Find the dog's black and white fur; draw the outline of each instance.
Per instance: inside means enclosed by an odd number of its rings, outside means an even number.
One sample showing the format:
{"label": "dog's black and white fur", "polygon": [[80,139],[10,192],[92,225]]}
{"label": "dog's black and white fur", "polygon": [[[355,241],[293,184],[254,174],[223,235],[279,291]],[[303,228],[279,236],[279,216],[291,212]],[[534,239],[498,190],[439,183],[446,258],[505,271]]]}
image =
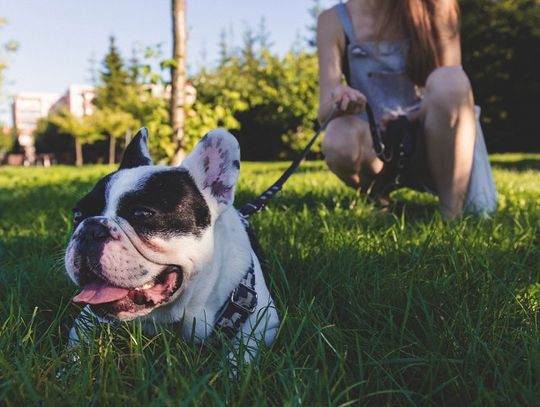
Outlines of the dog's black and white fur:
{"label": "dog's black and white fur", "polygon": [[[255,287],[258,299],[257,308],[240,328],[235,339],[244,343],[247,349],[256,349],[260,343],[271,344],[277,331],[279,321],[257,257],[251,245],[243,219],[232,205],[240,164],[240,150],[236,139],[225,130],[217,129],[207,134],[179,167],[153,166],[148,150],[146,130],[142,128],[127,148],[119,170],[101,179],[90,192],[79,201],[74,210],[74,230],[66,250],[65,263],[69,277],[84,290],[75,299],[101,321],[142,319],[145,324],[182,322],[181,332],[184,337],[204,341],[213,336],[216,317],[251,265],[254,267]],[[71,343],[79,341],[80,331],[76,324],[69,334]]]}

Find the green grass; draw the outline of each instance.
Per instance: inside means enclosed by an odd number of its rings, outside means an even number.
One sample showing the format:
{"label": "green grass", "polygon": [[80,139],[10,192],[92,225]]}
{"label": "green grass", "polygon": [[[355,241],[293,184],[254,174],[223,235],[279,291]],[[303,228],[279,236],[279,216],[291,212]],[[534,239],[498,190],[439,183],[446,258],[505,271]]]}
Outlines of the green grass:
{"label": "green grass", "polygon": [[[156,337],[146,337],[137,324],[98,331],[91,345],[81,350],[80,363],[71,363],[66,344],[67,331],[79,308],[69,302],[76,289],[65,275],[62,258],[70,227],[70,207],[109,167],[31,169],[0,168],[0,405],[175,405],[182,404],[221,405],[449,405],[538,405],[540,394],[540,333],[538,323],[540,307],[540,155],[492,155],[501,208],[490,221],[468,218],[446,224],[440,219],[435,198],[405,190],[396,192],[396,206],[389,212],[381,212],[364,203],[329,174],[322,163],[306,163],[264,212],[253,216],[252,222],[271,261],[270,285],[283,323],[273,347],[263,352],[258,363],[243,367],[239,379],[234,379],[225,361],[227,349],[203,348],[185,342],[170,329],[162,329]],[[241,204],[263,190],[280,174],[287,164],[244,163],[236,201]]]}

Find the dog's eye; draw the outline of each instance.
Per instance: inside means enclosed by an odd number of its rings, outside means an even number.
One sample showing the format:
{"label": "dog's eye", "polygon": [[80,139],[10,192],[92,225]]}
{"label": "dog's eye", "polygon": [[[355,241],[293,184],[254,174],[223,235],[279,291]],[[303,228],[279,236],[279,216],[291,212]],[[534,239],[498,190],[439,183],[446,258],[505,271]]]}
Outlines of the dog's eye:
{"label": "dog's eye", "polygon": [[140,208],[134,208],[132,212],[132,218],[140,220],[147,219],[151,217],[155,214],[155,212],[147,208],[143,208],[139,207]]}
{"label": "dog's eye", "polygon": [[73,223],[74,225],[79,223],[83,218],[83,215],[81,210],[77,208],[75,208],[72,210],[73,216]]}

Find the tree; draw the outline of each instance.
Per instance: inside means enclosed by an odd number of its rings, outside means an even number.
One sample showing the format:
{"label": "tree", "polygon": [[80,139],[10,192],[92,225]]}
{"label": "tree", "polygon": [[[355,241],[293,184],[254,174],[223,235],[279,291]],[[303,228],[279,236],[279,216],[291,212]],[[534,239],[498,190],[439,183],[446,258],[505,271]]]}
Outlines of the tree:
{"label": "tree", "polygon": [[186,29],[185,24],[186,4],[185,0],[171,0],[172,8],[173,51],[171,67],[171,85],[170,108],[170,123],[174,139],[177,144],[177,150],[172,164],[179,164],[182,160],[185,154],[184,137],[185,109],[186,63]]}
{"label": "tree", "polygon": [[50,121],[51,116],[49,116],[38,120],[35,135],[35,140],[36,150],[41,153],[51,153],[55,155],[56,160],[60,163],[69,163],[69,158],[75,149],[75,139],[69,134],[61,133],[56,125]]}
{"label": "tree", "polygon": [[[10,40],[0,45],[0,99],[3,95],[2,92],[2,88],[4,84],[5,78],[5,70],[7,69],[9,62],[8,54],[15,52],[17,50],[18,46],[17,42],[13,41],[14,40]],[[7,19],[0,17],[0,29],[7,24]]]}
{"label": "tree", "polygon": [[270,38],[271,38],[270,32],[268,30],[266,24],[266,20],[263,16],[259,21],[258,30],[256,36],[256,40],[259,45],[260,52],[265,50],[269,50],[272,48],[273,44]]}
{"label": "tree", "polygon": [[540,91],[540,0],[461,0],[463,64],[471,80],[475,95],[476,103],[482,107],[482,122],[486,136],[486,141],[491,151],[540,151],[538,128],[536,113]]}
{"label": "tree", "polygon": [[[241,143],[243,158],[264,160],[288,157],[293,152],[299,150],[312,135],[316,124],[317,90],[318,85],[316,56],[312,53],[300,52],[290,52],[281,58],[268,49],[269,39],[265,38],[263,48],[252,31],[248,29],[243,36],[244,43],[240,54],[231,54],[226,61],[214,69],[203,69],[193,79],[197,92],[197,101],[193,107],[196,112],[206,111],[205,117],[211,116],[213,125],[231,127]],[[190,117],[187,127],[191,133],[196,134],[195,129],[191,130],[193,121],[204,125],[204,118]]]}
{"label": "tree", "polygon": [[312,20],[311,24],[307,28],[309,36],[306,39],[307,44],[310,49],[314,50],[317,45],[316,37],[317,27],[317,23],[318,17],[322,10],[322,8],[320,0],[312,0],[313,6],[308,9],[308,12]]}
{"label": "tree", "polygon": [[102,135],[97,132],[92,122],[91,116],[78,117],[72,114],[67,109],[63,108],[49,117],[50,122],[56,126],[60,134],[64,134],[72,136],[75,140],[76,164],[78,166],[82,166],[84,161],[82,148],[84,144],[89,144],[102,139]]}
{"label": "tree", "polygon": [[11,132],[7,132],[2,128],[0,128],[0,161],[2,160],[3,156],[13,148],[15,140],[14,134]]}
{"label": "tree", "polygon": [[218,44],[219,50],[219,65],[222,65],[226,63],[229,59],[231,52],[229,45],[227,34],[225,29],[222,29],[220,33],[220,39]]}
{"label": "tree", "polygon": [[[19,46],[15,41],[11,40],[0,45],[0,103],[2,103],[4,98],[3,87],[5,80],[5,71],[9,65],[9,61],[8,54],[15,52]],[[17,138],[15,134],[6,133],[3,129],[0,128],[0,155],[4,156],[3,155],[10,150],[11,150]],[[3,18],[0,17],[0,30],[8,22]]]}
{"label": "tree", "polygon": [[116,45],[114,35],[109,38],[109,50],[102,63],[103,68],[99,73],[99,85],[96,90],[95,104],[97,109],[91,120],[94,125],[96,131],[109,136],[109,164],[114,164],[116,152],[116,139],[124,135],[129,129],[134,130],[134,119],[130,114],[122,111],[125,107],[126,103],[126,97],[131,94],[130,89],[133,85],[133,77],[136,73],[128,71],[125,65],[119,50]]}
{"label": "tree", "polygon": [[115,109],[121,107],[125,96],[126,90],[129,85],[130,74],[126,69],[123,59],[116,45],[114,36],[109,37],[109,50],[102,63],[102,70],[99,71],[99,82],[96,91],[95,105],[99,108],[110,108]]}
{"label": "tree", "polygon": [[109,164],[115,164],[116,148],[116,140],[119,138],[124,136],[130,132],[134,133],[137,129],[140,126],[130,113],[117,109],[106,108],[97,109],[92,116],[88,117],[91,122],[90,124],[98,133],[109,136]]}
{"label": "tree", "polygon": [[[176,151],[169,122],[169,102],[166,96],[165,87],[162,71],[156,71],[153,67],[157,65],[155,61],[161,61],[163,55],[159,46],[149,46],[135,49],[127,66],[123,61],[120,51],[116,46],[114,39],[111,39],[108,53],[103,59],[96,89],[97,95],[95,101],[96,109],[93,114],[79,121],[64,112],[52,116],[42,121],[36,131],[36,138],[40,151],[54,153],[65,157],[66,147],[71,148],[71,135],[80,135],[74,138],[78,163],[82,163],[82,144],[93,143],[92,149],[86,149],[85,154],[93,154],[89,157],[97,161],[108,155],[105,143],[93,142],[108,139],[108,154],[109,162],[114,163],[117,146],[121,144],[123,136],[135,131],[142,125],[148,128],[151,134],[149,145],[152,155],[157,162],[167,163]],[[160,65],[162,70],[167,67],[166,62]]]}
{"label": "tree", "polygon": [[[131,114],[139,124],[148,128],[150,134],[149,145],[153,158],[158,162],[168,163],[175,154],[177,145],[172,135],[172,129],[170,125],[170,103],[166,96],[166,82],[163,76],[163,70],[170,68],[171,59],[163,59],[163,54],[159,45],[147,46],[134,51],[128,69],[130,73],[130,85],[125,96],[123,110]],[[155,61],[160,61],[160,71],[154,71]]]}

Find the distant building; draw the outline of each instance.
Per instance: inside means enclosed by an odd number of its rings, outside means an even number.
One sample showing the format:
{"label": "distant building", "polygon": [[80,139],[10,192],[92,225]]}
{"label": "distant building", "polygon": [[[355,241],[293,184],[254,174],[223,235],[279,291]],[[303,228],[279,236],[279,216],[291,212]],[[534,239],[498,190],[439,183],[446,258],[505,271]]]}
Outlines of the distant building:
{"label": "distant building", "polygon": [[60,97],[60,94],[50,93],[20,93],[14,97],[12,107],[13,121],[13,125],[17,131],[19,144],[24,148],[33,146],[34,142],[33,135],[39,119],[47,116],[51,108]]}
{"label": "distant building", "polygon": [[[18,136],[18,142],[24,150],[25,160],[25,164],[33,164],[35,160],[34,133],[36,129],[39,119],[47,117],[50,114],[58,111],[62,108],[66,108],[69,112],[78,117],[80,117],[93,114],[95,108],[94,101],[96,94],[94,87],[85,85],[71,85],[64,94],[48,93],[21,93],[15,96],[12,103],[13,125]],[[153,84],[148,86],[149,93],[154,97],[170,99],[170,85]],[[186,104],[191,104],[195,102],[197,93],[192,84],[188,82],[185,89]]]}
{"label": "distant building", "polygon": [[71,85],[63,96],[58,99],[53,105],[50,110],[50,113],[54,113],[64,106],[72,115],[79,117],[85,116],[93,114],[95,107],[93,102],[96,95],[95,89],[93,86],[77,85]]}
{"label": "distant building", "polygon": [[37,127],[39,119],[46,117],[51,113],[58,111],[61,107],[66,107],[69,112],[79,117],[92,114],[94,110],[93,100],[95,96],[95,90],[93,86],[77,85],[71,85],[63,95],[54,93],[31,93],[27,92],[18,94],[14,98],[12,106],[13,124],[17,132],[19,144],[23,147],[25,155],[25,163],[32,164],[35,160],[34,133]]}

